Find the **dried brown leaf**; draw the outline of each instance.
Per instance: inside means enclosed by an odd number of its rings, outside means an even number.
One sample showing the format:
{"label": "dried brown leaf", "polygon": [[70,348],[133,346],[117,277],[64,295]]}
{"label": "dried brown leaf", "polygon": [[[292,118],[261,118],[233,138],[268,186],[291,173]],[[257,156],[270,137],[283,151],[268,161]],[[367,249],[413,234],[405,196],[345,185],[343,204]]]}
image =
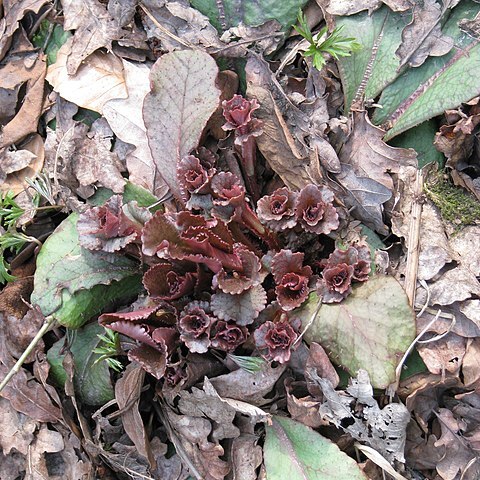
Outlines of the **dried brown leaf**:
{"label": "dried brown leaf", "polygon": [[4,398],[0,398],[0,420],[2,427],[0,430],[0,446],[4,454],[9,454],[14,449],[24,455],[27,455],[29,447],[34,437],[34,433],[36,429],[36,422],[31,418],[15,410],[9,401]]}
{"label": "dried brown leaf", "polygon": [[218,106],[220,92],[216,85],[218,68],[213,58],[203,52],[186,50],[163,55],[153,66],[150,73],[151,91],[144,99],[143,113],[149,144],[155,165],[176,198],[181,199],[176,172],[177,163],[198,146],[198,142],[207,122]]}
{"label": "dried brown leaf", "polygon": [[321,345],[315,342],[310,343],[309,353],[305,367],[305,375],[309,392],[316,397],[319,393],[318,386],[316,388],[315,383],[310,374],[312,370],[316,372],[319,377],[327,379],[335,389],[339,383],[339,377],[327,354]]}
{"label": "dried brown leaf", "polygon": [[242,369],[235,370],[227,374],[216,377],[211,379],[211,383],[219,395],[224,398],[226,397],[243,401],[258,406],[266,404],[269,400],[263,398],[273,390],[275,384],[286,369],[286,365],[279,365],[274,368],[266,362],[258,372],[250,373]]}
{"label": "dried brown leaf", "polygon": [[109,100],[128,97],[122,61],[114,55],[101,52],[96,52],[88,57],[79,67],[75,74],[70,74],[67,67],[71,45],[77,37],[73,36],[58,50],[56,62],[49,66],[46,79],[61,97],[81,107],[103,113],[103,107]]}
{"label": "dried brown leaf", "polygon": [[352,15],[359,12],[364,10],[368,10],[369,15],[383,4],[382,0],[363,0],[359,1],[353,0],[317,0],[317,2],[320,6],[325,8],[328,13],[332,15],[339,15],[343,16],[348,15]]}
{"label": "dried brown leaf", "polygon": [[23,97],[21,106],[14,118],[3,127],[0,136],[0,152],[11,145],[20,141],[30,134],[36,132],[38,120],[42,112],[44,87],[44,83],[46,72],[46,63],[44,54],[32,53],[24,62],[22,68],[26,69],[29,73],[29,78],[26,84],[25,96]]}
{"label": "dried brown leaf", "polygon": [[[322,417],[338,427],[342,428],[356,439],[368,444],[390,461],[397,460],[404,463],[404,452],[406,437],[406,427],[410,420],[410,415],[406,407],[401,403],[390,403],[381,410],[373,395],[373,391],[367,371],[359,370],[357,378],[352,380],[346,392],[334,390],[329,381],[321,378],[314,374],[313,376],[322,390],[325,400],[319,409]],[[364,406],[361,414],[359,416],[354,406],[353,399],[357,403],[357,407]]]}
{"label": "dried brown leaf", "polygon": [[[32,379],[28,380],[26,371],[22,369],[17,373],[6,387],[2,391],[2,397],[6,398],[11,401],[13,407],[19,412],[21,412],[41,422],[49,422],[54,423],[62,420],[63,416],[59,408],[55,406],[43,387],[39,383]],[[0,365],[0,375],[3,379],[9,370],[4,365]]]}
{"label": "dried brown leaf", "polygon": [[453,374],[459,374],[466,348],[466,339],[453,333],[449,333],[445,336],[435,342],[418,345],[417,350],[424,362],[430,372],[434,374],[445,374],[445,372]]}
{"label": "dried brown leaf", "polygon": [[74,75],[82,62],[90,55],[98,49],[104,47],[111,50],[113,40],[128,39],[129,33],[121,28],[120,19],[112,18],[104,5],[97,0],[62,0],[62,4],[64,16],[64,30],[75,30],[75,34],[71,45],[71,49],[67,63],[67,71],[69,75]]}
{"label": "dried brown leaf", "polygon": [[135,147],[133,151],[127,154],[126,161],[130,181],[146,188],[160,197],[164,194],[167,188],[163,179],[156,169],[149,147],[143,115],[143,106],[144,98],[150,90],[150,82],[149,78],[150,68],[147,64],[135,64],[122,59],[127,92],[127,98],[121,98],[113,99],[105,103],[103,110],[104,115],[117,137]]}
{"label": "dried brown leaf", "polygon": [[75,149],[70,159],[73,172],[81,187],[91,187],[96,184],[109,188],[116,193],[122,193],[126,182],[120,172],[123,168],[118,158],[118,155],[110,151],[113,134],[104,118],[100,118],[93,123],[91,131],[83,138],[75,139]]}
{"label": "dried brown leaf", "polygon": [[400,166],[416,166],[416,152],[412,149],[407,149],[392,147],[386,144],[382,139],[386,132],[380,128],[373,125],[366,114],[362,112],[356,112],[353,117],[353,130],[350,136],[340,152],[339,158],[342,163],[352,166],[356,176],[369,178],[383,185],[391,191],[393,190],[393,180],[389,173],[398,173]]}
{"label": "dried brown leaf", "polygon": [[[247,61],[246,71],[247,79],[247,97],[257,99],[260,106],[256,112],[256,117],[261,120],[263,133],[256,140],[258,147],[272,168],[281,178],[288,187],[298,190],[311,183],[320,183],[318,172],[318,158],[310,160],[309,153],[304,145],[294,138],[279,106],[284,105],[287,101],[284,94],[279,88],[267,63],[259,57],[250,56]],[[297,108],[296,114],[300,114]],[[293,105],[289,106],[294,109]]]}
{"label": "dried brown leaf", "polygon": [[263,459],[262,448],[257,444],[259,437],[255,435],[247,434],[242,434],[241,436],[233,440],[231,447],[231,459],[233,470],[233,480],[257,480],[257,475],[256,470],[261,464]]}
{"label": "dried brown leaf", "polygon": [[480,338],[468,339],[465,354],[463,360],[462,369],[463,381],[466,387],[470,387],[478,384],[480,377]]}
{"label": "dried brown leaf", "polygon": [[170,1],[158,2],[154,0],[147,0],[143,2],[150,13],[163,28],[172,34],[181,39],[181,42],[177,41],[174,37],[159,29],[149,16],[144,16],[144,23],[151,36],[153,36],[161,40],[162,46],[166,51],[170,52],[184,48],[186,46],[199,45],[203,47],[209,47],[220,48],[225,45],[219,40],[217,31],[210,22],[209,18],[190,6],[188,2],[180,1]]}
{"label": "dried brown leaf", "polygon": [[388,5],[391,10],[396,11],[405,11],[412,7],[410,0],[351,0],[316,0],[317,4],[324,10],[326,10],[329,14],[334,15],[349,16],[364,10],[368,10],[369,15],[375,10],[379,8],[384,4]]}
{"label": "dried brown leaf", "polygon": [[[453,253],[445,230],[445,226],[438,210],[432,202],[427,200],[423,203],[420,227],[419,245],[418,278],[422,280],[429,280],[435,277],[447,263],[451,262]],[[416,175],[416,169],[412,167],[401,167],[397,176],[396,187],[398,201],[392,214],[392,230],[396,235],[405,239],[405,243],[408,244],[410,225],[412,220],[411,211],[415,196],[414,188]]]}
{"label": "dried brown leaf", "polygon": [[430,301],[430,305],[449,305],[455,302],[460,302],[469,299],[473,296],[480,296],[480,283],[474,273],[470,270],[466,264],[459,264],[457,267],[447,271],[437,280],[433,283],[429,285]]}
{"label": "dried brown leaf", "polygon": [[0,21],[0,30],[2,34],[0,38],[0,61],[4,57],[11,43],[11,37],[17,29],[20,22],[28,11],[38,13],[41,7],[49,1],[47,0],[5,0],[2,2],[3,6],[4,17]]}
{"label": "dried brown leaf", "polygon": [[319,400],[307,395],[301,397],[294,395],[293,380],[294,379],[290,378],[285,381],[287,404],[288,411],[292,419],[313,428],[317,428],[321,426],[328,425],[328,422],[322,419],[319,410],[321,403]]}
{"label": "dried brown leaf", "polygon": [[140,396],[145,376],[145,372],[138,364],[132,363],[127,366],[123,376],[115,383],[115,397],[120,410],[124,410],[121,415],[123,425],[127,434],[133,442],[139,454],[143,456],[148,460],[151,467],[155,469],[155,462],[143,421],[139,411]]}
{"label": "dried brown leaf", "polygon": [[472,468],[467,468],[468,463],[477,458],[476,454],[462,438],[461,433],[464,425],[462,419],[457,419],[451,411],[445,408],[440,408],[437,415],[441,428],[442,435],[434,445],[438,448],[443,446],[445,453],[443,457],[435,467],[440,477],[444,480],[454,480],[459,473],[464,480],[473,480],[477,478],[480,473],[480,467],[476,461]]}
{"label": "dried brown leaf", "polygon": [[213,428],[211,434],[213,440],[217,442],[226,438],[235,438],[240,435],[240,431],[233,423],[237,411],[231,406],[224,402],[213,392],[207,392],[192,386],[191,393],[184,390],[180,394],[180,398],[178,401],[178,407],[180,412],[191,417],[209,418],[212,422]]}
{"label": "dried brown leaf", "polygon": [[62,435],[57,431],[49,429],[46,424],[42,424],[39,431],[36,435],[34,440],[28,453],[29,464],[27,468],[27,477],[31,475],[38,476],[38,478],[51,478],[51,476],[47,466],[47,454],[51,455],[54,453],[61,452],[64,448],[64,443]]}
{"label": "dried brown leaf", "polygon": [[402,43],[395,53],[400,58],[400,66],[407,64],[412,67],[417,67],[423,64],[428,56],[440,56],[444,55],[450,51],[454,43],[453,39],[442,33],[440,21],[446,9],[452,1],[447,0],[443,1],[444,7],[442,7],[434,0],[427,0],[421,3],[417,2],[413,2],[413,17],[411,23],[406,26],[402,33]]}
{"label": "dried brown leaf", "polygon": [[[17,150],[16,153],[30,156],[32,159],[26,167],[7,175],[5,179],[1,184],[2,190],[7,190],[11,191],[16,195],[23,191],[27,185],[24,178],[34,178],[41,170],[43,166],[45,157],[44,141],[41,136],[37,134],[33,134],[28,140],[28,141],[21,146],[21,150]],[[4,162],[0,157],[0,165]],[[4,152],[8,154],[9,152]]]}
{"label": "dried brown leaf", "polygon": [[[177,434],[177,442],[179,442],[182,450],[182,457],[187,457],[189,461],[196,470],[196,472],[191,472],[197,477],[203,478],[205,480],[223,480],[230,470],[228,463],[219,458],[224,455],[224,450],[222,446],[208,441],[208,437],[212,428],[210,421],[205,418],[193,417],[186,415],[176,415],[171,409],[167,410],[168,419]],[[174,443],[178,451],[178,445]]]}

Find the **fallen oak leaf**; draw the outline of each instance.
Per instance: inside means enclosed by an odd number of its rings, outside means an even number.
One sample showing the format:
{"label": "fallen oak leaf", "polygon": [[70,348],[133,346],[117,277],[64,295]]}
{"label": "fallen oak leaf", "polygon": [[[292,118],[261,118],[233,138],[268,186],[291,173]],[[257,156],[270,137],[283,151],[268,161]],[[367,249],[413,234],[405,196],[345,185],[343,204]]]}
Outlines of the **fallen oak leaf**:
{"label": "fallen oak leaf", "polygon": [[454,40],[450,37],[442,33],[440,22],[443,16],[452,2],[449,0],[443,1],[443,8],[433,0],[426,0],[426,2],[413,4],[413,14],[412,21],[402,30],[402,43],[395,53],[399,57],[400,61],[399,69],[408,63],[409,66],[416,67],[422,65],[428,56],[442,56],[449,52],[453,46]]}
{"label": "fallen oak leaf", "polygon": [[122,29],[121,24],[118,19],[113,18],[107,10],[106,7],[97,0],[62,0],[62,4],[64,16],[64,30],[75,30],[75,34],[72,40],[70,51],[66,65],[67,71],[69,75],[74,75],[83,61],[90,55],[98,49],[104,47],[111,51],[113,40],[118,40],[129,37],[129,32]]}
{"label": "fallen oak leaf", "polygon": [[393,180],[389,173],[397,173],[401,166],[416,166],[416,152],[412,149],[406,149],[389,146],[382,140],[386,132],[380,128],[372,124],[366,113],[362,112],[354,112],[352,119],[353,127],[351,134],[342,148],[339,154],[339,159],[343,163],[351,166],[356,176],[369,178],[383,185],[391,191],[393,190]]}

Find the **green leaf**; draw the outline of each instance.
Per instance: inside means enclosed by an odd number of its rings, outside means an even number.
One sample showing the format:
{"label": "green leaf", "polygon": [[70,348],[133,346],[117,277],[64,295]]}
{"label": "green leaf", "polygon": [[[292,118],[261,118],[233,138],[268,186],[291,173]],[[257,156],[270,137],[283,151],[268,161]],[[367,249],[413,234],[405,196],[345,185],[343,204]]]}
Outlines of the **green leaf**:
{"label": "green leaf", "polygon": [[72,34],[68,31],[64,31],[62,27],[58,24],[54,25],[47,20],[45,20],[41,23],[39,31],[33,38],[33,43],[36,47],[43,48],[45,53],[47,56],[47,64],[50,65],[56,62],[57,53],[60,48],[68,39]]}
{"label": "green leaf", "polygon": [[[136,201],[139,207],[149,207],[157,203],[160,200],[149,191],[143,187],[132,183],[129,180],[125,185],[123,196],[123,203],[127,203],[131,201]],[[160,205],[150,210],[152,213],[162,207]]]}
{"label": "green leaf", "polygon": [[395,53],[402,41],[401,35],[403,29],[411,20],[411,13],[394,13],[385,6],[377,10],[371,15],[365,12],[347,17],[336,18],[336,26],[343,26],[342,34],[355,37],[363,48],[349,57],[338,59],[339,69],[345,93],[345,108],[350,108],[353,102],[363,94],[365,100],[375,99],[380,95],[378,102],[381,106],[374,111],[373,122],[382,125],[389,130],[385,136],[387,140],[441,113],[447,109],[454,108],[480,93],[480,83],[476,80],[480,74],[480,45],[478,41],[460,30],[458,24],[461,19],[473,19],[480,10],[480,4],[467,0],[456,6],[443,26],[442,32],[454,40],[455,46],[448,54],[438,57],[430,57],[418,68],[400,68],[400,61]]}
{"label": "green leaf", "polygon": [[[286,0],[282,1],[274,0],[224,0],[220,2],[213,0],[190,0],[191,5],[209,18],[211,23],[219,30],[225,30],[231,27],[237,26],[241,23],[252,26],[260,25],[269,20],[273,19],[277,21],[286,29],[296,22],[298,12],[307,2],[307,0]],[[223,5],[223,12],[219,12],[218,5]],[[223,23],[220,16],[224,16]]]}
{"label": "green leaf", "polygon": [[[410,16],[406,14],[394,14],[385,5],[370,15],[366,12],[351,16],[336,18],[336,25],[342,28],[342,35],[354,37],[361,46],[352,56],[339,59],[338,63],[345,94],[345,107],[349,109],[361,85],[364,90],[365,99],[372,99],[379,95],[384,87],[386,86],[398,76],[397,69],[400,62],[395,52],[401,42],[401,32],[410,20]],[[366,83],[362,84],[365,77]]]}
{"label": "green leaf", "polygon": [[480,73],[480,45],[477,40],[458,29],[458,22],[465,18],[472,19],[480,10],[480,5],[469,1],[463,1],[455,8],[441,31],[455,40],[455,47],[447,54],[440,57],[429,57],[421,67],[408,70],[383,91],[378,103],[383,107],[376,110],[373,119],[375,123],[385,123],[392,128],[386,135],[387,140],[417,125],[422,122],[442,113],[447,109],[454,108],[480,93],[480,84],[478,80]]}
{"label": "green leaf", "polygon": [[37,268],[34,278],[34,290],[30,301],[39,306],[45,316],[53,315],[59,323],[70,328],[78,328],[93,316],[99,313],[109,304],[118,299],[125,300],[132,297],[141,290],[141,278],[138,264],[123,255],[89,251],[79,246],[76,225],[79,216],[74,213],[62,222],[56,230],[46,241],[37,258]]}
{"label": "green leaf", "polygon": [[[378,275],[371,278],[365,283],[355,285],[351,294],[339,304],[323,304],[311,326],[307,330],[304,337],[308,343],[316,342],[322,345],[329,353],[331,360],[345,368],[352,376],[356,375],[359,369],[365,369],[369,374],[372,385],[376,388],[385,388],[395,381],[395,369],[399,361],[414,339],[416,331],[414,312],[409,305],[407,297],[401,285],[392,277]],[[303,326],[306,327],[317,307],[319,300],[317,294],[311,294],[306,306],[302,308],[302,316]]]}
{"label": "green leaf", "polygon": [[349,457],[344,453],[332,442],[305,425],[284,417],[274,416],[272,420],[272,425],[266,427],[266,436],[264,448],[264,458],[267,480],[365,480],[366,478],[354,460]]}
{"label": "green leaf", "polygon": [[[97,335],[103,332],[103,328],[95,323],[86,326],[78,330],[68,333],[75,335],[70,347],[74,360],[75,375],[74,376],[74,385],[75,391],[83,403],[90,405],[102,405],[114,398],[114,391],[111,380],[108,364],[104,361],[97,362],[100,355],[92,351],[99,346],[103,341]],[[57,384],[64,385],[67,375],[62,364],[65,354],[61,355],[60,352],[63,348],[65,343],[65,339],[60,339],[51,347],[47,353],[47,358],[51,366],[50,373]]]}
{"label": "green leaf", "polygon": [[389,144],[396,147],[405,148],[413,148],[417,153],[418,167],[421,168],[429,163],[436,163],[441,167],[443,167],[445,159],[444,155],[436,149],[433,143],[435,135],[438,130],[437,122],[433,120],[422,123],[416,127],[405,132],[391,140]]}
{"label": "green leaf", "polygon": [[[123,194],[123,202],[124,204],[135,200],[140,207],[150,207],[150,206],[158,203],[159,199],[146,189],[127,180]],[[112,190],[105,187],[99,187],[93,196],[89,197],[88,203],[93,206],[103,206],[109,198],[115,194]],[[150,210],[152,213],[161,208],[164,208],[160,205],[158,205]]]}

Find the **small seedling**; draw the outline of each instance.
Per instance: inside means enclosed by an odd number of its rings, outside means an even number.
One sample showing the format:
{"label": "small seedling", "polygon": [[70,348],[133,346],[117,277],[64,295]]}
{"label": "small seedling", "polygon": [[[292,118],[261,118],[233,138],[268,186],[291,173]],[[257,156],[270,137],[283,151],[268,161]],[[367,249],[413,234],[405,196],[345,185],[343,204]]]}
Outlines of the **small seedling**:
{"label": "small seedling", "polygon": [[350,56],[352,52],[359,50],[361,46],[354,37],[346,37],[341,34],[342,27],[335,28],[331,34],[327,35],[328,26],[323,27],[318,33],[313,34],[308,25],[304,14],[300,11],[298,17],[298,22],[300,26],[294,26],[295,30],[311,44],[304,52],[304,56],[309,57],[313,57],[313,66],[320,71],[326,63],[325,54],[328,54],[337,60],[341,57],[346,57]]}
{"label": "small seedling", "polygon": [[112,357],[119,355],[120,347],[120,342],[119,338],[118,333],[111,330],[105,329],[105,334],[97,334],[98,338],[103,342],[102,345],[94,349],[93,352],[101,356],[95,361],[95,364],[101,361],[106,361],[109,367],[113,370],[117,372],[121,372],[124,368],[122,363],[117,359]]}
{"label": "small seedling", "polygon": [[262,369],[266,362],[262,358],[258,357],[254,357],[240,356],[232,354],[227,354],[227,357],[231,360],[242,369],[252,374],[257,372]]}
{"label": "small seedling", "polygon": [[0,193],[0,221],[2,225],[8,228],[14,227],[19,218],[24,214],[24,209],[17,205],[14,199],[14,193],[10,191],[4,193]]}

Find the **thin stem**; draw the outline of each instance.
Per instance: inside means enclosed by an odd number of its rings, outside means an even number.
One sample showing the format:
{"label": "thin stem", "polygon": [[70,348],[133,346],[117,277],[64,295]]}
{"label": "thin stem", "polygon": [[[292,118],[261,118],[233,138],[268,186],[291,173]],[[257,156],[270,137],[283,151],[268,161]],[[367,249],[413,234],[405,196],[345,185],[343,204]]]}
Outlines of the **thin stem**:
{"label": "thin stem", "polygon": [[45,318],[45,322],[17,361],[0,384],[0,393],[4,388],[8,384],[15,374],[19,372],[23,364],[29,355],[33,350],[42,338],[45,333],[55,326],[56,322],[54,317],[49,316]]}

